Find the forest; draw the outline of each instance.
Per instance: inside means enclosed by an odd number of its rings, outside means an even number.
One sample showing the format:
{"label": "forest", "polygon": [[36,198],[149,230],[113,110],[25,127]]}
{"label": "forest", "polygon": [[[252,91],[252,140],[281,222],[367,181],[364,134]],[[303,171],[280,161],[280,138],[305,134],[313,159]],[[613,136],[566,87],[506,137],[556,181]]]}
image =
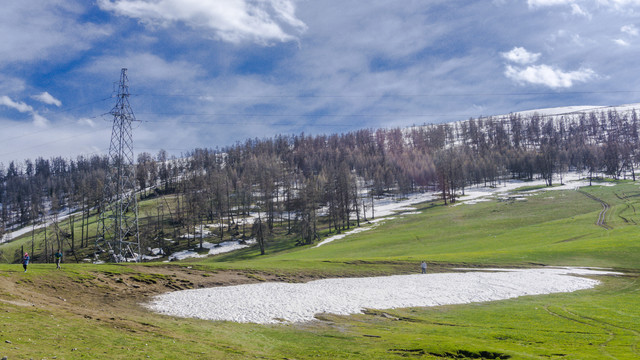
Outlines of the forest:
{"label": "forest", "polygon": [[[635,179],[635,168],[640,160],[637,112],[608,110],[556,116],[510,114],[499,117],[475,118],[460,122],[387,129],[363,129],[347,133],[326,135],[280,135],[273,138],[247,140],[225,148],[195,149],[179,157],[170,156],[162,149],[157,154],[141,153],[136,157],[135,176],[140,200],[156,199],[155,206],[140,211],[140,238],[144,250],[167,238],[176,238],[185,233],[195,234],[202,224],[218,224],[216,236],[246,239],[260,231],[269,234],[277,227],[293,237],[299,245],[311,244],[319,239],[319,221],[332,232],[340,232],[376,216],[371,199],[387,194],[399,195],[424,191],[437,191],[445,204],[454,203],[467,187],[475,185],[495,185],[506,179],[544,179],[549,187],[563,172],[580,171],[589,177],[606,176],[616,179],[628,177]],[[90,157],[38,159],[0,165],[0,236],[9,231],[47,221],[57,224],[59,214],[73,212],[72,222],[81,222],[80,234],[65,232],[56,225],[57,247],[62,244],[61,236],[67,240],[66,251],[92,248],[96,229],[89,227],[90,218],[100,211],[105,178],[110,165],[107,155]],[[259,213],[259,221],[250,225],[241,220],[250,213]],[[54,250],[54,241],[45,246],[41,256],[50,257]],[[261,252],[265,251],[263,242],[259,241]]]}

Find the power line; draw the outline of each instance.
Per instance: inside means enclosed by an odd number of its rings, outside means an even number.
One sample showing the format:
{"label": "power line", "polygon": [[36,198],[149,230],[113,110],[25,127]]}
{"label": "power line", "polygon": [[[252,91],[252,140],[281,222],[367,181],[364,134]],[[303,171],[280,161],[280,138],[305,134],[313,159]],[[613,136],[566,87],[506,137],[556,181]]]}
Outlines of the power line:
{"label": "power line", "polygon": [[465,114],[385,114],[331,114],[333,113],[325,114],[268,114],[246,113],[171,113],[165,112],[161,113],[147,112],[140,112],[139,115],[152,115],[175,116],[202,116],[211,117],[215,116],[220,117],[299,117],[303,118],[318,117],[370,117],[374,118],[379,117],[450,117],[454,116],[458,117],[465,116],[470,116]]}
{"label": "power line", "polygon": [[373,94],[369,95],[359,94],[277,94],[273,95],[229,94],[173,94],[151,93],[143,93],[131,94],[131,96],[142,97],[178,97],[221,98],[379,98],[383,97],[392,98],[430,97],[464,97],[487,96],[529,96],[552,95],[576,95],[599,94],[625,94],[640,93],[640,90],[604,90],[600,91],[577,91],[555,92],[524,92],[520,93],[514,92],[495,93],[489,92],[484,93],[480,92],[476,93],[440,93],[418,94]]}
{"label": "power line", "polygon": [[212,121],[160,121],[142,120],[138,120],[144,123],[154,124],[155,123],[168,123],[191,124],[206,124],[210,125],[231,126],[245,125],[254,126],[270,126],[313,127],[363,127],[363,123],[345,124],[306,124],[284,123],[276,123],[254,122],[241,122],[233,121],[235,122]]}
{"label": "power line", "polygon": [[72,107],[68,107],[60,109],[55,109],[48,112],[50,113],[63,113],[78,109],[83,107],[105,101],[110,100],[114,97],[112,96],[89,102],[76,105]]}
{"label": "power line", "polygon": [[[42,143],[32,146],[23,148],[9,152],[4,153],[0,153],[0,156],[4,156],[13,154],[36,148],[37,148],[65,141],[72,139],[76,139],[80,136],[92,134],[96,133],[96,129],[92,129],[92,131],[84,133],[78,134],[74,134],[71,136],[54,140],[48,142]],[[107,128],[100,128],[97,130],[105,130],[109,128]]]}

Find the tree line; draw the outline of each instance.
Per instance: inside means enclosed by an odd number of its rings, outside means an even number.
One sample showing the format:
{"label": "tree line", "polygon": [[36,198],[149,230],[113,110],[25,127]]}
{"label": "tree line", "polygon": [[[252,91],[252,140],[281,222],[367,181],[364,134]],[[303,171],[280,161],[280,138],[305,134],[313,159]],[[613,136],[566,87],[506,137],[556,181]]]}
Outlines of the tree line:
{"label": "tree line", "polygon": [[[185,233],[195,234],[205,224],[217,224],[216,236],[244,238],[256,236],[264,254],[264,239],[277,228],[294,237],[299,244],[311,244],[319,238],[319,223],[334,232],[342,231],[376,216],[373,198],[390,193],[404,194],[420,191],[438,191],[445,203],[454,202],[470,185],[493,185],[505,179],[526,179],[543,178],[550,187],[556,175],[570,171],[583,171],[591,177],[602,174],[615,178],[630,176],[635,180],[635,169],[640,159],[637,115],[635,111],[621,112],[610,110],[562,116],[525,115],[517,114],[501,117],[475,118],[460,122],[389,129],[363,129],[342,134],[320,135],[281,135],[264,139],[252,139],[219,149],[195,149],[178,158],[160,150],[158,154],[140,153],[137,158],[135,176],[141,199],[157,199],[154,209],[141,210],[141,238],[144,248],[161,243],[164,238],[176,238]],[[107,157],[95,155],[90,157],[38,159],[0,165],[0,233],[46,220],[66,209],[78,212],[73,221],[81,221],[80,234],[74,234],[71,249],[90,247],[94,234],[89,233],[89,217],[98,211],[109,161]],[[53,254],[53,244],[45,245],[46,254]],[[246,222],[248,214],[257,214],[256,221]]]}

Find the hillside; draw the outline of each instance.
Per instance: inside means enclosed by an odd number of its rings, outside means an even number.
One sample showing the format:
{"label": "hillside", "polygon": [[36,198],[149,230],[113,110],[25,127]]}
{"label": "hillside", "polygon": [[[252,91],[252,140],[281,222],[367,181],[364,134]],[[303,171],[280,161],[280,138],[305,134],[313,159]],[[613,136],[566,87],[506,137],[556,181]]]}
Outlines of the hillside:
{"label": "hillside", "polygon": [[[537,358],[598,359],[604,356],[622,359],[637,357],[640,305],[637,295],[640,248],[635,240],[640,215],[636,214],[640,192],[637,184],[628,181],[582,188],[591,197],[574,190],[540,191],[539,187],[520,187],[507,194],[498,194],[490,201],[445,207],[441,200],[424,203],[405,215],[388,220],[365,232],[353,234],[321,247],[290,247],[286,240],[272,239],[266,257],[255,246],[234,253],[176,263],[97,265],[63,264],[63,271],[56,271],[53,264],[33,264],[25,274],[19,265],[2,265],[0,308],[4,324],[0,355],[15,358],[191,358],[395,358],[407,356],[429,359],[454,358]],[[330,277],[406,274],[419,272],[419,260],[427,259],[430,273],[451,272],[460,267],[527,267],[545,265],[604,266],[623,272],[624,276],[596,278],[603,283],[592,290],[465,305],[379,310],[372,309],[353,316],[317,315],[315,322],[277,325],[262,325],[177,318],[151,313],[142,306],[156,294],[175,290],[274,281],[297,282]],[[594,197],[610,205],[605,215],[607,228],[597,225],[602,206]]]}
{"label": "hillside", "polygon": [[[311,136],[300,135],[251,140],[223,149],[195,149],[183,158],[169,158],[163,150],[155,157],[143,152],[137,159],[136,170],[141,248],[144,256],[155,256],[153,249],[167,248],[172,252],[191,247],[195,234],[206,231],[220,243],[244,241],[255,238],[254,233],[263,227],[267,239],[285,237],[294,245],[312,245],[332,234],[350,230],[375,215],[375,199],[383,197],[402,197],[412,193],[436,193],[447,203],[455,203],[470,188],[476,186],[495,186],[507,180],[531,181],[542,178],[548,186],[554,185],[570,172],[583,174],[588,178],[634,179],[640,158],[640,132],[634,104],[617,107],[579,107],[544,109],[458,122],[401,129],[365,129],[342,134]],[[94,248],[105,176],[110,167],[108,159],[96,156],[69,160],[60,158],[28,160],[23,164],[11,163],[5,172],[0,169],[0,232],[10,234],[21,228],[23,236],[2,252],[2,261],[17,262],[24,250],[30,250],[37,262],[52,261],[52,254],[59,249],[79,261],[102,251]],[[46,229],[37,229],[44,221],[53,224]]]}

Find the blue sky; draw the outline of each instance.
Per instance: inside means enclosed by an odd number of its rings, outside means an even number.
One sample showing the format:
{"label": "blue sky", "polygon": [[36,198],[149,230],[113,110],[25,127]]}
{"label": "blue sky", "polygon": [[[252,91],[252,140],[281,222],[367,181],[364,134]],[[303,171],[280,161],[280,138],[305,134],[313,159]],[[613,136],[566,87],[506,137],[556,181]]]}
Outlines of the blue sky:
{"label": "blue sky", "polygon": [[282,134],[330,134],[365,128],[383,128],[452,121],[530,109],[574,105],[617,105],[639,102],[640,0],[495,0],[491,1],[385,0],[25,0],[6,3],[0,13],[0,163],[21,162],[26,158],[99,154],[108,151],[112,117],[107,114],[114,105],[113,90],[123,67],[128,69],[131,93],[130,103],[138,120],[134,130],[134,148],[155,155],[162,148],[175,156],[198,147],[218,148],[251,138],[262,138]]}

